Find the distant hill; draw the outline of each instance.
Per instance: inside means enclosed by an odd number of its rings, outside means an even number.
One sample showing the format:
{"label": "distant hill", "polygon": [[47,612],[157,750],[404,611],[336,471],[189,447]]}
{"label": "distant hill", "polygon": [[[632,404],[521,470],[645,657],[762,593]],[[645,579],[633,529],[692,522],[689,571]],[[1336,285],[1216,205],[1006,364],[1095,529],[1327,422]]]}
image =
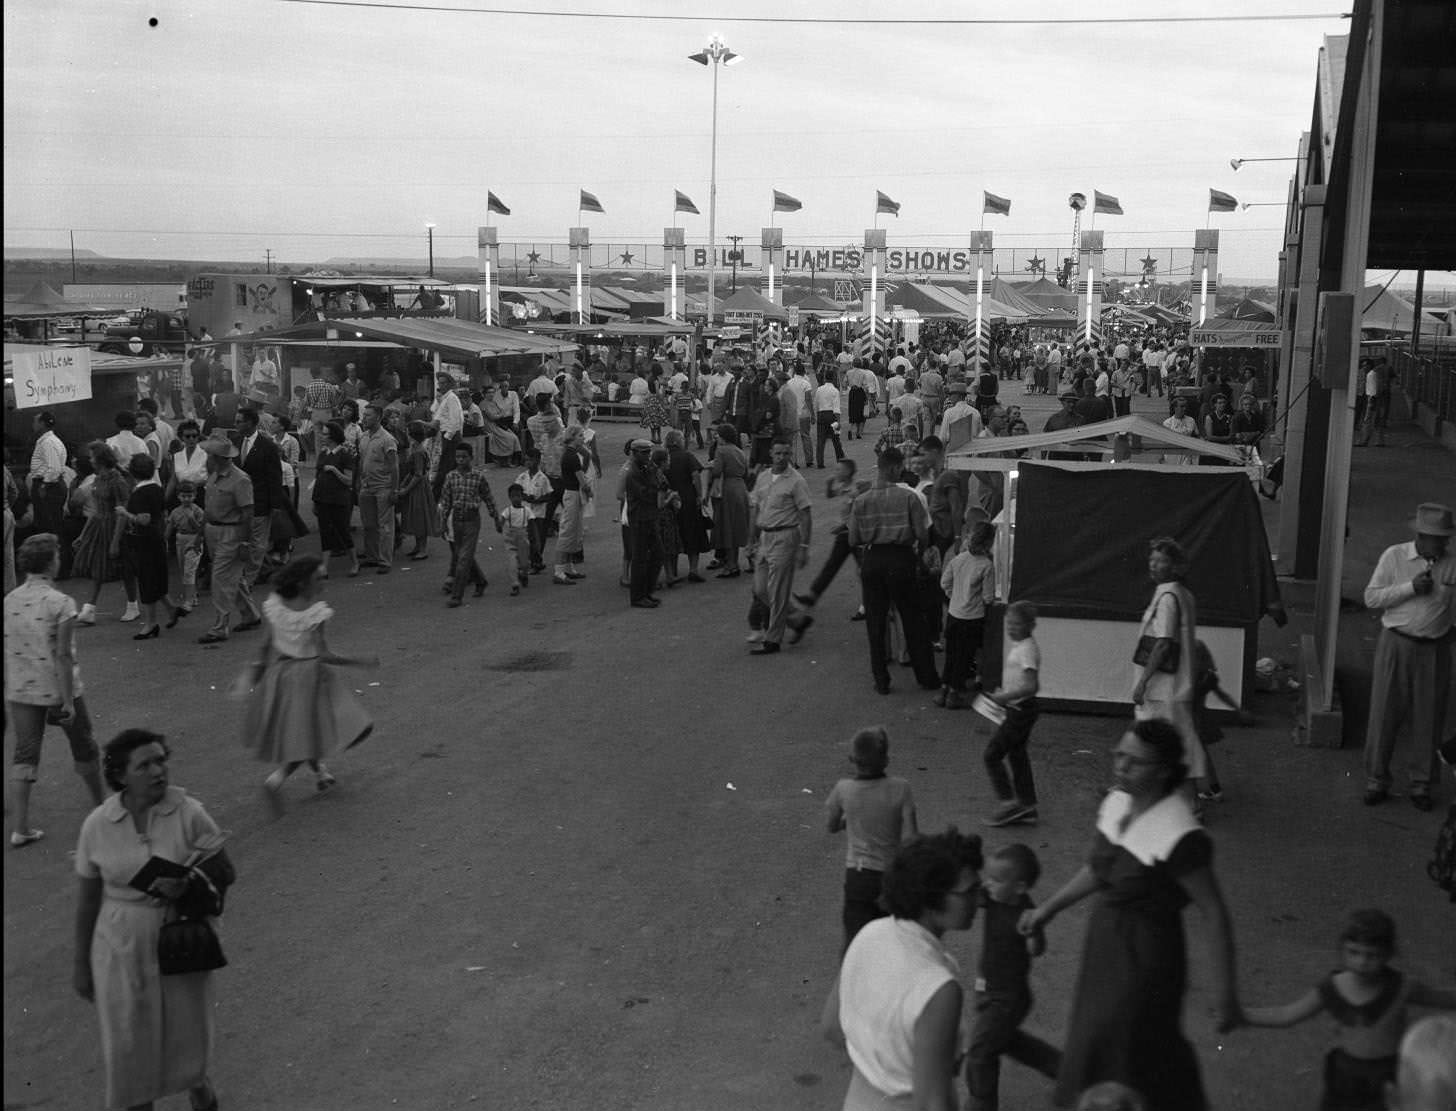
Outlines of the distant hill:
{"label": "distant hill", "polygon": [[[3,248],[3,258],[8,259],[68,259],[73,256],[70,248],[14,247]],[[79,249],[74,252],[75,258],[93,260],[106,257],[87,249]]]}
{"label": "distant hill", "polygon": [[[426,273],[429,267],[428,258],[417,259],[385,256],[367,257],[333,257],[318,265],[322,268],[338,270],[342,273],[367,273],[383,271],[403,271],[409,273]],[[478,269],[479,261],[477,256],[442,257],[438,255],[435,260],[435,269]]]}

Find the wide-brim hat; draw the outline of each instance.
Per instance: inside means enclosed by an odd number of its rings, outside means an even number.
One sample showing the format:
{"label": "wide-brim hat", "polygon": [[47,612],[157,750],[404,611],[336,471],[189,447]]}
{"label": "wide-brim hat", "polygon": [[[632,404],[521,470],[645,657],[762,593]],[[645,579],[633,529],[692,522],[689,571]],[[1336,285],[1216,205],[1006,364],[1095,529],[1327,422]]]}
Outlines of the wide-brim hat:
{"label": "wide-brim hat", "polygon": [[199,446],[210,455],[227,458],[234,458],[238,456],[238,448],[223,434],[215,432],[201,442]]}
{"label": "wide-brim hat", "polygon": [[1456,535],[1456,516],[1451,507],[1437,503],[1423,503],[1418,506],[1415,516],[1410,521],[1411,526],[1418,535],[1441,536],[1448,536]]}
{"label": "wide-brim hat", "polygon": [[1065,391],[1059,395],[1059,400],[1064,401],[1070,400],[1074,402],[1080,400],[1081,396],[1074,391]]}

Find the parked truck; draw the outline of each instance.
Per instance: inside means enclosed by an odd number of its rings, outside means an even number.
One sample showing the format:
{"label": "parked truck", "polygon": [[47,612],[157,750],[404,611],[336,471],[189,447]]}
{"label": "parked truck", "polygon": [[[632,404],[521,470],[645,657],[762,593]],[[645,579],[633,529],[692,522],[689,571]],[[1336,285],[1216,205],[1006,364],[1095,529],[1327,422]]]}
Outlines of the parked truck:
{"label": "parked truck", "polygon": [[156,310],[141,310],[130,314],[127,324],[108,325],[98,345],[98,351],[121,355],[148,356],[159,354],[182,355],[189,338],[185,319],[179,313]]}

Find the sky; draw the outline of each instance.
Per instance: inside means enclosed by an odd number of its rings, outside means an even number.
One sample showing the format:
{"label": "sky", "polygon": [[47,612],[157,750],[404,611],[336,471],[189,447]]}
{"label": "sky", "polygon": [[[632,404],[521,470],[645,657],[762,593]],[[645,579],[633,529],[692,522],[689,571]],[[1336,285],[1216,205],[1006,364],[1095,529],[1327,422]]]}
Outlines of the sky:
{"label": "sky", "polygon": [[[803,210],[775,218],[790,246],[861,244],[879,189],[902,205],[899,218],[881,217],[890,246],[961,247],[982,221],[982,190],[1012,199],[1010,217],[984,217],[997,246],[1066,254],[1072,233],[1069,193],[1116,195],[1126,215],[1096,217],[1109,248],[1190,248],[1213,187],[1260,206],[1212,217],[1221,234],[1221,272],[1246,279],[1275,278],[1291,162],[1250,163],[1235,174],[1230,158],[1291,157],[1311,119],[1318,48],[1324,35],[1345,33],[1344,0],[1227,0],[1223,3],[1026,0],[1022,3],[832,0],[440,0],[433,10],[261,0],[5,0],[4,246],[66,247],[73,228],[77,247],[115,256],[305,262],[340,256],[424,258],[428,223],[433,223],[437,257],[472,256],[489,188],[513,210],[495,219],[502,242],[561,242],[577,220],[578,189],[594,192],[606,213],[585,215],[594,241],[659,244],[679,188],[703,211],[680,218],[690,243],[707,243],[713,73],[687,59],[717,32],[743,61],[719,71],[717,241],[736,233],[756,243],[776,187],[801,200]],[[1323,19],[1057,25],[1072,19],[1214,16],[1323,15]],[[489,6],[594,13],[592,18],[438,10]],[[1042,23],[914,25],[906,20],[1010,18]],[[749,16],[902,21],[894,23],[750,22]]]}

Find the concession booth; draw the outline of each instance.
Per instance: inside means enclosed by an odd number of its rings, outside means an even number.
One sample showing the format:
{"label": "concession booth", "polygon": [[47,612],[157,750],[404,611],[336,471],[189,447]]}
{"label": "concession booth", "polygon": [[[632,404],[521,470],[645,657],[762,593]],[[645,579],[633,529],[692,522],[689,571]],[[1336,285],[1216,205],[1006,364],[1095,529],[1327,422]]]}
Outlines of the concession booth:
{"label": "concession booth", "polygon": [[[947,457],[948,467],[970,471],[997,528],[995,555],[999,596],[990,625],[998,630],[1005,603],[1028,600],[1039,609],[1036,637],[1043,659],[1041,701],[1058,708],[1123,711],[1129,707],[1140,621],[1155,588],[1148,575],[1148,543],[1154,537],[1171,536],[1184,546],[1190,561],[1187,583],[1197,602],[1197,633],[1213,654],[1224,689],[1241,702],[1252,678],[1259,620],[1267,614],[1282,624],[1285,617],[1249,466],[1236,448],[1182,436],[1143,417],[1129,416],[1063,431],[977,440]],[[986,671],[996,675],[1005,644],[988,634]]]}

